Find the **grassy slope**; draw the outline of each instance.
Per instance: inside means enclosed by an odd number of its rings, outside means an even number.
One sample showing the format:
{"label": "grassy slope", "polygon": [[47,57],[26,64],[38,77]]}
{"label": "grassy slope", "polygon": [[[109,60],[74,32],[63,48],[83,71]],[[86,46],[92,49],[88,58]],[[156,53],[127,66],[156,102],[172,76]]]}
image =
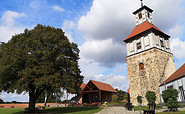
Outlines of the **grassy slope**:
{"label": "grassy slope", "polygon": [[[56,108],[47,108],[42,112],[47,113],[52,112],[56,114],[65,114],[63,113],[72,114],[93,114],[102,110],[102,108],[96,107],[56,107],[58,108],[54,107]],[[0,110],[0,114],[22,114],[22,111],[25,109],[23,108],[1,108]]]}

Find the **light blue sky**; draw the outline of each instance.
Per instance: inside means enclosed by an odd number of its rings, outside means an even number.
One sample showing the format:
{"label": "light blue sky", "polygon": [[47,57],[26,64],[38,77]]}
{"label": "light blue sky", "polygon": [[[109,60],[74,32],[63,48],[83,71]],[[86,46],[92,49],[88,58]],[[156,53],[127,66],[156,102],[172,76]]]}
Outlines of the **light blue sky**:
{"label": "light blue sky", "polygon": [[[135,26],[135,18],[132,13],[133,11],[137,10],[140,6],[139,0],[70,0],[0,0],[0,42],[6,42],[11,39],[11,35],[17,34],[23,32],[25,28],[31,29],[38,24],[47,25],[52,26],[58,28],[62,28],[70,40],[78,44],[80,51],[80,58],[81,58],[79,62],[82,73],[85,76],[84,81],[86,84],[90,79],[100,81],[111,84],[114,88],[118,88],[124,90],[128,90],[128,81],[127,66],[125,62],[126,52],[125,44],[123,41],[131,32]],[[160,29],[171,36],[170,42],[172,51],[173,52],[176,66],[176,69],[180,67],[185,61],[185,14],[185,0],[145,0],[144,3],[145,4],[154,10],[153,15],[154,24]],[[10,94],[2,93],[1,98],[5,101],[28,101],[28,96],[24,95]]]}

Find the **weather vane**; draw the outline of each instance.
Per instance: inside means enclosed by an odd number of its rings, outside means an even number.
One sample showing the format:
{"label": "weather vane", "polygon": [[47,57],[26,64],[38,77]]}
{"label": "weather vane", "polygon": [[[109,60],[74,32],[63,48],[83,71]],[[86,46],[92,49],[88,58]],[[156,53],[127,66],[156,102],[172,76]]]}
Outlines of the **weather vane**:
{"label": "weather vane", "polygon": [[141,1],[141,7],[143,7],[143,0],[139,0]]}

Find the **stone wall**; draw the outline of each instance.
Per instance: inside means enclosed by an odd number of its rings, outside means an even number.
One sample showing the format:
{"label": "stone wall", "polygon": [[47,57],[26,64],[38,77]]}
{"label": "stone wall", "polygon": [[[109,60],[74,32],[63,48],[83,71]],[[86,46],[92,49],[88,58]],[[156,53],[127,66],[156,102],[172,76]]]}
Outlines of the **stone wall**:
{"label": "stone wall", "polygon": [[[147,51],[128,57],[127,58],[128,77],[129,79],[129,89],[130,93],[131,101],[134,105],[138,105],[137,100],[137,96],[143,96],[143,105],[147,105],[147,101],[145,97],[147,91],[153,91],[155,92],[157,97],[156,102],[157,104],[160,103],[160,96],[159,85],[165,80],[174,72],[175,72],[175,65],[173,57],[173,55],[164,51],[160,50],[156,48],[154,48]],[[139,65],[140,63],[144,63],[144,70],[139,71]]]}

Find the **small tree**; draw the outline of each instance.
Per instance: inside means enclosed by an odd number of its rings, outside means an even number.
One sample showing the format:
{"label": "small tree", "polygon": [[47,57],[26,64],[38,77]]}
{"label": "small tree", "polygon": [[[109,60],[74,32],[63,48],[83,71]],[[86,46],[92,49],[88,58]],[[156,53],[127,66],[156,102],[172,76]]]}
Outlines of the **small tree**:
{"label": "small tree", "polygon": [[140,114],[141,114],[141,108],[142,100],[142,96],[137,96],[137,100],[140,105],[139,106]]}
{"label": "small tree", "polygon": [[115,89],[117,92],[118,97],[117,98],[118,103],[120,100],[123,100],[127,98],[127,92],[121,90]]}
{"label": "small tree", "polygon": [[163,99],[165,103],[168,107],[169,110],[170,108],[170,111],[176,111],[179,105],[178,104],[177,98],[178,96],[178,91],[175,89],[170,89],[172,88],[165,90],[162,95]]}
{"label": "small tree", "polygon": [[149,91],[148,91],[145,96],[148,102],[148,104],[154,104],[156,100],[156,96],[155,92]]}
{"label": "small tree", "polygon": [[142,96],[137,96],[137,102],[140,104],[142,104]]}

